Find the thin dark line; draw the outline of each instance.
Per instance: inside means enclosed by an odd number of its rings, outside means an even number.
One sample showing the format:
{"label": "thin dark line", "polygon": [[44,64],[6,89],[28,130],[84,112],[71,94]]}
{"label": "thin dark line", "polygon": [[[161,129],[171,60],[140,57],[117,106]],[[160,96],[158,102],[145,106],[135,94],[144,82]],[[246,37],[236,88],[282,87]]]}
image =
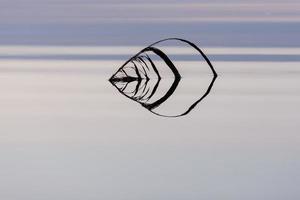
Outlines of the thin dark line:
{"label": "thin dark line", "polygon": [[[192,111],[211,91],[212,88],[217,77],[217,74],[215,70],[207,56],[203,52],[203,51],[194,44],[186,40],[178,38],[168,38],[156,42],[143,49],[138,53],[125,62],[110,79],[110,81],[117,89],[120,93],[136,102],[140,104],[152,113],[159,116],[170,117],[178,117],[186,115]],[[168,40],[176,40],[184,42],[188,44],[197,50],[202,56],[205,60],[209,66],[213,73],[213,77],[205,93],[201,97],[201,98],[196,101],[190,106],[188,108],[185,112],[179,115],[172,116],[164,115],[154,112],[153,109],[157,108],[171,97],[175,91],[181,79],[180,74],[177,69],[173,63],[165,53],[158,48],[154,47],[153,46],[159,43]],[[159,86],[161,78],[156,66],[153,62],[150,57],[146,52],[151,51],[160,57],[164,61],[174,74],[174,81],[168,91],[161,98],[157,100],[153,103],[147,103],[156,92]],[[146,102],[138,102],[142,99],[147,95],[150,90],[150,88],[144,93],[148,83],[148,78],[147,73],[144,67],[141,63],[142,61],[149,71],[149,68],[146,62],[141,58],[146,58],[150,63],[153,69],[158,77],[157,81],[149,97],[145,98]],[[129,63],[130,62],[134,63],[134,68],[136,72],[138,77],[134,79],[134,77],[122,80],[115,79],[115,76],[121,69]],[[118,81],[137,81],[136,89],[132,92],[133,96],[129,96],[127,93],[123,92],[124,88],[126,88],[128,83],[125,86],[122,91],[114,83]],[[134,62],[134,60],[138,61],[145,73],[146,81],[140,88],[140,86],[143,79],[140,74],[137,66]],[[139,89],[143,89],[142,93],[140,97],[134,96],[141,90]],[[138,56],[143,53],[145,55]]]}

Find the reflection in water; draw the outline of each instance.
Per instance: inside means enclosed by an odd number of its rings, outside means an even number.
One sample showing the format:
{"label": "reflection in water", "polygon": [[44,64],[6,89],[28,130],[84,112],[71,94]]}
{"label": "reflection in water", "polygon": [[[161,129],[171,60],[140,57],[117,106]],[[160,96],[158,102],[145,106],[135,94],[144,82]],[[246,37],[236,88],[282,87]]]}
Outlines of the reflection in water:
{"label": "reflection in water", "polygon": [[[179,117],[187,114],[210,93],[217,76],[216,72],[206,55],[194,44],[186,40],[175,38],[168,38],[154,43],[143,49],[124,63],[110,79],[111,84],[117,88],[120,93],[140,104],[154,114],[166,117]],[[172,59],[172,55],[170,55],[164,51],[165,47],[175,44],[187,46],[195,51],[195,56],[199,57],[205,65],[205,68],[209,68],[213,75],[206,84],[206,87],[197,99],[187,105],[182,105],[186,107],[179,112],[170,114],[162,114],[166,112],[169,112],[165,105],[168,99],[172,97],[182,81],[182,76],[178,68],[180,64]],[[172,81],[169,83],[162,81],[165,76],[169,77],[169,74],[172,74]],[[172,103],[171,110],[176,110],[179,104]],[[162,111],[158,109],[161,107],[165,107]]]}

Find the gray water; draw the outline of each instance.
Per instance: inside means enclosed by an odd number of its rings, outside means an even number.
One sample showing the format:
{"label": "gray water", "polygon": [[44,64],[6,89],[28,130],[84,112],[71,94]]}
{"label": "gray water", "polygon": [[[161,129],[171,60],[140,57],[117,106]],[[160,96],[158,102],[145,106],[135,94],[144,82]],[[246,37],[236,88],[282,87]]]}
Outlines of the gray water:
{"label": "gray water", "polygon": [[[9,17],[6,21],[1,17],[0,40],[0,116],[1,120],[0,135],[0,200],[42,199],[87,200],[106,199],[111,200],[170,199],[174,200],[219,199],[296,200],[300,198],[300,158],[299,114],[300,108],[300,50],[298,13],[292,16],[280,15],[280,22],[260,15],[256,18],[247,15],[246,19],[239,15],[234,19],[227,17],[222,20],[217,16],[202,16],[206,21],[188,20],[167,22],[168,16],[159,15],[164,21],[148,20],[144,23],[133,21],[131,14],[125,24],[117,17],[112,22],[92,21],[93,27],[86,20],[77,24],[70,13],[62,13],[64,21],[57,21],[52,9],[42,18],[33,18],[26,12],[13,15],[9,11],[18,11],[8,2],[4,2]],[[217,78],[208,96],[187,115],[179,118],[165,118],[154,115],[137,103],[121,95],[107,79],[132,55],[147,45],[165,37],[174,36],[187,38],[200,46],[209,58],[218,74]],[[182,79],[185,89],[178,89],[174,94],[179,100],[175,103],[171,103],[169,109],[173,110],[185,104],[189,98],[198,98],[198,92],[207,87],[207,79],[195,68],[189,54],[179,50],[177,61],[191,67]],[[44,5],[31,3],[28,7],[43,9]],[[297,10],[297,6],[287,6],[287,13]],[[104,16],[95,15],[92,19],[111,17],[109,13]],[[45,5],[68,5],[54,1]],[[74,11],[78,19],[87,19]],[[290,1],[291,5],[298,5],[296,1]],[[234,5],[240,1],[231,1]]]}

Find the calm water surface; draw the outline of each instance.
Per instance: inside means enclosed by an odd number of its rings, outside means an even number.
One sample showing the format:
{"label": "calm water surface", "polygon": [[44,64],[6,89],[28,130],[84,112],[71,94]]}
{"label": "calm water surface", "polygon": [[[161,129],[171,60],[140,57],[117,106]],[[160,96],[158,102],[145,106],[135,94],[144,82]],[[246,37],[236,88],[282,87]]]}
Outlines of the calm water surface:
{"label": "calm water surface", "polygon": [[[300,194],[300,130],[300,23],[299,0],[229,0],[225,2],[221,0],[164,0],[145,1],[129,0],[0,0],[0,194],[0,200],[220,200],[300,200]],[[154,115],[137,103],[121,95],[108,80],[127,59],[151,43],[167,37],[178,37],[188,39],[201,47],[210,59],[218,74],[210,93],[188,115],[178,118],[164,118]],[[180,84],[164,109],[171,112],[184,108],[203,94],[212,78],[203,68],[196,66],[193,53],[188,50],[171,47],[174,59],[184,67],[178,69],[184,71]],[[165,90],[173,79],[165,75],[161,84]]]}
{"label": "calm water surface", "polygon": [[[53,51],[50,47],[13,47],[7,48],[0,62],[1,113],[0,156],[0,194],[3,199],[61,199],[239,199],[297,199],[300,194],[298,188],[300,181],[299,167],[300,137],[299,139],[300,75],[299,61],[274,60],[269,59],[261,61],[237,61],[235,56],[248,55],[281,55],[286,54],[300,56],[298,48],[275,49],[231,48],[205,48],[208,55],[226,55],[229,59],[225,61],[211,60],[219,75],[210,93],[190,114],[180,118],[164,118],[153,115],[136,103],[119,94],[107,80],[123,62],[122,58],[136,51],[140,47],[97,47],[101,55],[125,55],[114,60],[104,59],[79,59],[75,60],[64,57],[57,59],[57,55],[64,56],[68,54],[59,47]],[[197,94],[198,88],[202,87],[203,77],[196,75],[194,70],[188,71],[182,81],[188,84],[188,89],[180,93],[178,103],[171,105],[174,109],[184,103],[186,98]],[[78,48],[71,57],[90,55],[95,51],[92,47]],[[190,66],[194,62],[184,59],[183,63]],[[108,50],[101,53],[101,49]]]}

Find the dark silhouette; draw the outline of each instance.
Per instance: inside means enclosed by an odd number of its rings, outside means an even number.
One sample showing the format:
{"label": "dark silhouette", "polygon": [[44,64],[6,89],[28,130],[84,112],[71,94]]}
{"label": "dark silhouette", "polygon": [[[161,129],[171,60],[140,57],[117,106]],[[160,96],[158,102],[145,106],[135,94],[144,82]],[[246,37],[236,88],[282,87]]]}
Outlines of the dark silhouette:
{"label": "dark silhouette", "polygon": [[[204,99],[210,92],[217,77],[217,73],[209,60],[205,54],[194,44],[186,40],[178,38],[168,38],[154,43],[147,47],[143,49],[138,53],[125,62],[109,80],[113,86],[115,86],[120,93],[138,103],[151,112],[159,116],[168,117],[178,117],[183,116],[187,114],[196,107],[196,105]],[[181,80],[181,76],[178,70],[170,58],[161,50],[157,47],[154,46],[167,40],[174,40],[182,42],[188,45],[198,51],[200,56],[202,56],[208,65],[212,72],[213,76],[211,82],[208,86],[206,92],[196,101],[192,105],[188,106],[187,110],[181,114],[170,116],[164,115],[153,111],[153,109],[157,108],[167,101],[172,95],[175,91]],[[174,80],[170,87],[165,94],[161,97],[152,102],[149,100],[154,96],[161,81],[161,76],[158,68],[153,61],[149,55],[151,53],[157,56],[164,62],[174,75]],[[135,83],[135,88],[131,91],[126,91],[128,85],[134,83]],[[149,80],[155,80],[156,82],[153,87],[148,88]],[[152,70],[156,76],[155,78],[150,78],[148,75]],[[128,74],[130,70],[135,74]]]}

